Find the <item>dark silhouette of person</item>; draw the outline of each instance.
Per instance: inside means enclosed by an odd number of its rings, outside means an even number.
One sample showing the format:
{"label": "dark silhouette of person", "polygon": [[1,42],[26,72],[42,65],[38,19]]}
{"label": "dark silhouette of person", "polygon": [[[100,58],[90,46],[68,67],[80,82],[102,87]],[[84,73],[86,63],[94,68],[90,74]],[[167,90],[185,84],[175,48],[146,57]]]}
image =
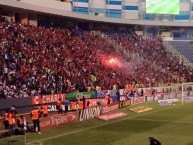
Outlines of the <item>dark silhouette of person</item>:
{"label": "dark silhouette of person", "polygon": [[149,137],[150,145],[161,145],[161,142],[156,139],[152,137]]}

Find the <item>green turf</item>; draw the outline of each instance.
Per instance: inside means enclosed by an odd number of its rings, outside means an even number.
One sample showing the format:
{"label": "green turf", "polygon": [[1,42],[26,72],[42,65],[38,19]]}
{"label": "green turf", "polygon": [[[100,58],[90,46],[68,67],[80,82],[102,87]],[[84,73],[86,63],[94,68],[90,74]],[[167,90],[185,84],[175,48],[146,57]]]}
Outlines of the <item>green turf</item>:
{"label": "green turf", "polygon": [[[147,103],[141,104],[153,108],[152,110],[147,112],[139,113],[130,112],[129,109],[137,106],[131,106],[127,108],[122,109],[119,111],[125,112],[129,115],[126,117],[114,120],[108,122],[95,119],[88,120],[86,121],[68,125],[62,127],[49,130],[45,132],[41,135],[27,134],[27,143],[38,144],[34,142],[42,143],[44,145],[149,145],[148,138],[150,135],[156,138],[161,141],[163,145],[193,145],[193,103],[186,104],[182,105],[179,104],[175,106],[160,106],[155,102],[152,103]],[[24,136],[16,136],[8,139],[18,141],[16,142],[10,142],[10,145],[20,145],[24,144]],[[7,140],[4,141],[0,140],[0,145],[5,145],[9,144]]]}

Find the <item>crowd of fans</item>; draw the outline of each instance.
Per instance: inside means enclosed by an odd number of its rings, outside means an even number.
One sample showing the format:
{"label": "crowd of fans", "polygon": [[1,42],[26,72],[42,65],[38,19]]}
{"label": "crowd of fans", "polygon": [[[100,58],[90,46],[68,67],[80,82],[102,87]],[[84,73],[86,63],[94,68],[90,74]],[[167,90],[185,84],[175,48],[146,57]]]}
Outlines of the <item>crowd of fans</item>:
{"label": "crowd of fans", "polygon": [[131,53],[138,54],[139,58],[138,59],[139,63],[138,66],[132,74],[132,75],[136,81],[145,84],[147,87],[168,85],[180,83],[184,82],[188,82],[192,81],[193,77],[193,72],[191,68],[187,68],[184,63],[180,58],[176,56],[172,56],[163,46],[162,43],[162,39],[159,37],[148,37],[133,35],[132,37],[128,38],[123,38],[115,39],[117,42],[121,47],[121,49],[124,49]]}
{"label": "crowd of fans", "polygon": [[[141,36],[134,35],[133,37],[115,39],[115,41],[123,47],[131,52],[138,52],[140,60],[137,62],[133,62],[132,68],[128,66],[132,63],[131,59],[127,58],[122,51],[115,51],[114,45],[110,43],[101,36],[86,32],[81,35],[76,35],[73,29],[48,27],[39,27],[26,25],[22,25],[17,23],[11,23],[2,18],[0,24],[0,98],[21,98],[36,95],[40,95],[62,93],[77,91],[86,91],[88,86],[94,89],[99,86],[103,89],[112,89],[112,85],[116,85],[120,88],[124,88],[126,84],[137,84],[138,87],[142,87],[158,86],[161,84],[167,84],[191,81],[192,77],[191,70],[187,69],[182,63],[180,63],[177,57],[168,57],[165,49],[162,45],[162,40],[159,38],[151,38],[145,39]],[[114,65],[107,62],[113,57],[116,57],[122,65]],[[162,69],[154,68],[158,67]]]}

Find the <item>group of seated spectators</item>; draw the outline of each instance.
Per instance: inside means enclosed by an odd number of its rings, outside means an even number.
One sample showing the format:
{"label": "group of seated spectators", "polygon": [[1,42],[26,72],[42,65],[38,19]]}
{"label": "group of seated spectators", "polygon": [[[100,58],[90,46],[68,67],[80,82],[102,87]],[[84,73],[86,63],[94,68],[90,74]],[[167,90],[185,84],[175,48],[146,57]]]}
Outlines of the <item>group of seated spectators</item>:
{"label": "group of seated spectators", "polygon": [[[86,32],[81,35],[76,35],[72,29],[65,28],[45,27],[40,27],[8,22],[6,19],[2,18],[0,24],[0,99],[16,98],[29,97],[27,96],[64,93],[76,91],[86,91],[88,87],[92,90],[99,86],[104,90],[111,89],[115,85],[119,88],[123,88],[128,84],[132,84],[138,87],[147,87],[158,86],[161,84],[167,84],[191,81],[192,77],[192,71],[184,66],[177,57],[168,56],[166,50],[162,45],[162,40],[159,38],[151,38],[145,39],[141,36],[133,35],[133,37],[127,37],[118,39],[112,38],[125,49],[139,54],[138,61],[133,61],[124,54],[122,50],[115,51],[114,45],[110,43],[100,35],[95,35],[89,32]],[[108,64],[108,59],[116,57],[122,65],[114,65]]]}
{"label": "group of seated spectators", "polygon": [[130,53],[137,54],[138,57],[136,65],[136,68],[132,75],[136,81],[136,82],[140,82],[144,84],[148,87],[152,87],[152,86],[156,87],[166,85],[177,84],[179,83],[192,81],[193,77],[192,78],[193,74],[192,68],[188,68],[180,58],[176,56],[172,56],[166,49],[162,44],[162,39],[159,37],[151,38],[153,37],[148,37],[133,35],[132,37],[128,38],[123,38],[115,39],[115,40],[119,45],[123,52],[123,49]]}

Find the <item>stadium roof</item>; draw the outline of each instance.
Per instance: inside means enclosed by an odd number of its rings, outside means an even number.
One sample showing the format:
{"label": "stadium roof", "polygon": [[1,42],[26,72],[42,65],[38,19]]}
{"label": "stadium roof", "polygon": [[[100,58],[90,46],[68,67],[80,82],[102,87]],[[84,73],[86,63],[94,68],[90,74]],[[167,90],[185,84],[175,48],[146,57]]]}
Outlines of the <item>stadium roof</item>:
{"label": "stadium roof", "polygon": [[170,21],[172,22],[164,21],[153,21],[137,20],[119,19],[103,17],[93,16],[89,15],[79,14],[72,12],[68,12],[68,11],[51,8],[34,5],[26,3],[21,2],[23,1],[9,0],[1,0],[0,2],[0,6],[1,8],[6,10],[8,7],[12,9],[18,9],[22,10],[22,9],[26,11],[27,10],[32,11],[36,13],[44,13],[44,14],[60,16],[71,18],[79,19],[89,21],[102,22],[120,24],[126,24],[143,25],[162,26],[183,26],[191,27],[193,26],[193,22],[185,21],[181,22],[177,21]]}

